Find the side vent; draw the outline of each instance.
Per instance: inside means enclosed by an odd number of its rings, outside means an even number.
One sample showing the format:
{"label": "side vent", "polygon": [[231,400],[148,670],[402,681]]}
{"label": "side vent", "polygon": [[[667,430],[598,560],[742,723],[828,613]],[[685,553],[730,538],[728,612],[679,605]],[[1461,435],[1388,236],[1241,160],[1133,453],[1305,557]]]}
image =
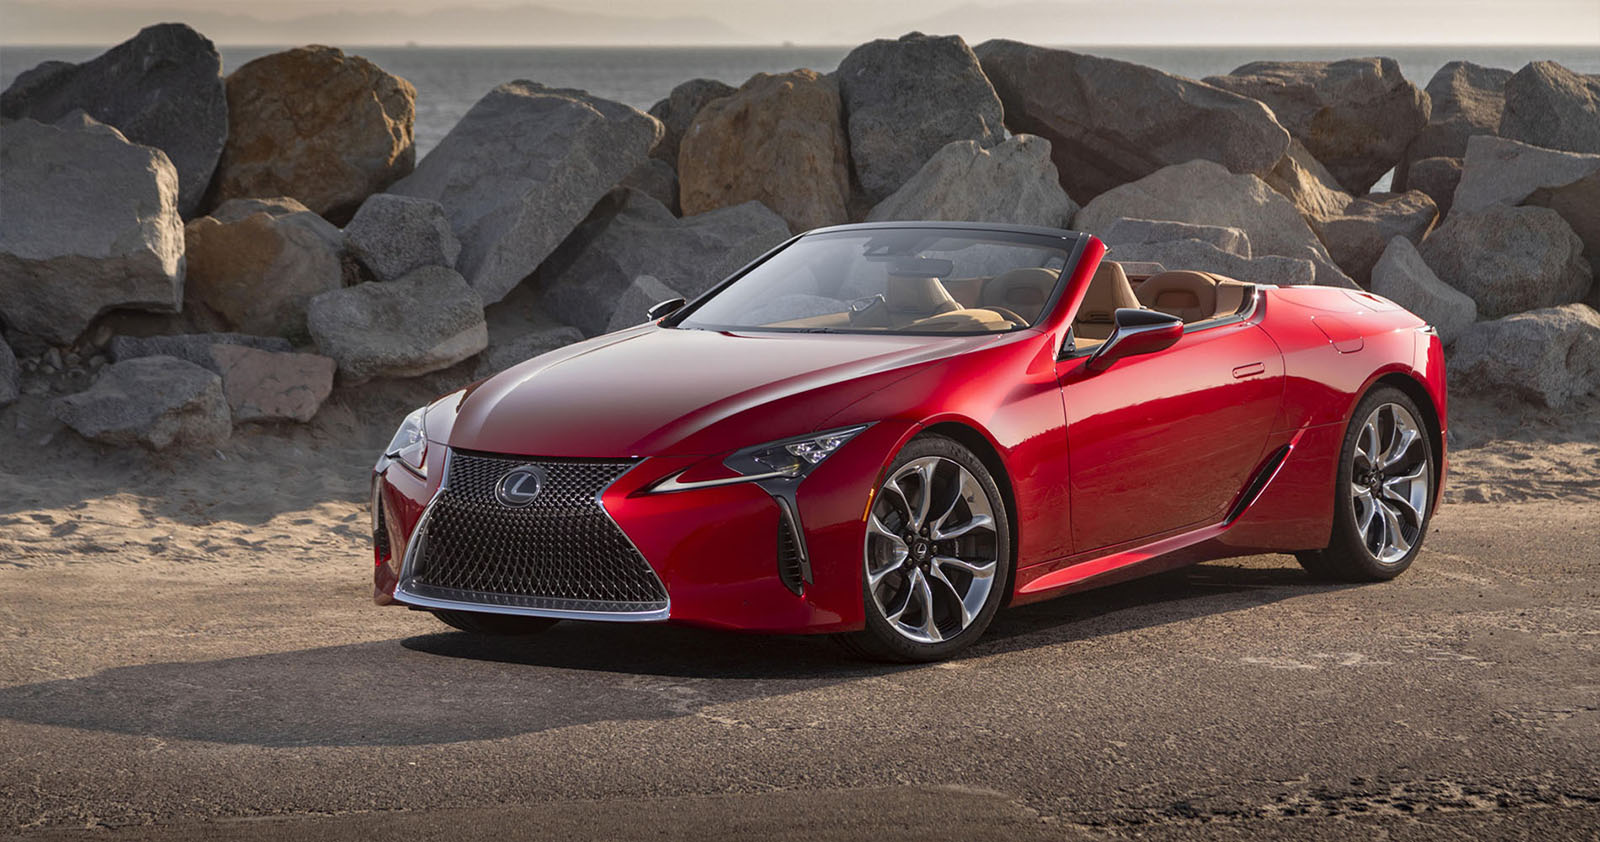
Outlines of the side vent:
{"label": "side vent", "polygon": [[381,489],[375,484],[371,505],[371,509],[373,525],[373,539],[375,551],[376,562],[380,564],[387,562],[391,556],[391,546],[381,494]]}
{"label": "side vent", "polygon": [[801,595],[807,575],[808,565],[792,511],[787,501],[777,497],[780,513],[777,535],[777,566],[780,579],[787,588],[796,595]]}
{"label": "side vent", "polygon": [[1246,509],[1251,505],[1264,489],[1290,452],[1290,445],[1284,445],[1273,452],[1258,470],[1227,516],[1225,523],[1230,524],[1243,514]]}

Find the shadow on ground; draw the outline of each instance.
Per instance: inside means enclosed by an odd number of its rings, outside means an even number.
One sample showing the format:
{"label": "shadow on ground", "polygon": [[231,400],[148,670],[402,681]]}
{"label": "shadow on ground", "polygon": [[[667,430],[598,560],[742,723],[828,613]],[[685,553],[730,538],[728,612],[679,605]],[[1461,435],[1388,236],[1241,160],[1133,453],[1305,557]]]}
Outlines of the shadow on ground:
{"label": "shadow on ground", "polygon": [[[144,736],[268,746],[433,744],[499,738],[600,721],[666,719],[692,714],[709,705],[789,694],[923,667],[852,662],[825,638],[748,636],[669,626],[563,623],[538,638],[491,641],[452,631],[383,641],[205,661],[161,663],[108,669],[91,676],[0,689],[0,715],[11,720]],[[1318,590],[1297,570],[1202,566],[1002,613],[986,638],[967,657],[1072,644],[1076,641],[1250,608]]]}

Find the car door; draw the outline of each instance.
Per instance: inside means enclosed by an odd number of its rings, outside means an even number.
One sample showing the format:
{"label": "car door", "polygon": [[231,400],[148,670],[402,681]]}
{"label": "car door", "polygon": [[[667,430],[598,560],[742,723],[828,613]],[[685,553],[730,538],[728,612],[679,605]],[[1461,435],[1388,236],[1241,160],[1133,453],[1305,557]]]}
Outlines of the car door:
{"label": "car door", "polygon": [[1250,322],[1237,322],[1188,329],[1177,343],[1163,351],[1120,359],[1101,373],[1087,371],[1085,355],[1070,356],[1057,363],[1066,416],[1073,546],[1076,553],[1115,546],[1220,521],[1259,463],[1282,400],[1284,367],[1279,349],[1266,333]]}

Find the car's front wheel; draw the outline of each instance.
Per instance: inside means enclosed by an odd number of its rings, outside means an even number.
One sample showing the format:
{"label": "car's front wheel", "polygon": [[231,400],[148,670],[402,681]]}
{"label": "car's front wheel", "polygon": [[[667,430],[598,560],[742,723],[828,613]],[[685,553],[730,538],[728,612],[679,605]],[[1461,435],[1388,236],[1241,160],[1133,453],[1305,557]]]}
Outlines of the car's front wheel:
{"label": "car's front wheel", "polygon": [[1430,436],[1422,425],[1423,413],[1411,398],[1395,388],[1383,387],[1371,391],[1358,405],[1344,438],[1336,487],[1334,524],[1328,548],[1296,554],[1300,562],[1313,576],[1348,581],[1374,581],[1392,579],[1408,568],[1420,550],[1433,511],[1437,456]]}
{"label": "car's front wheel", "polygon": [[506,637],[534,635],[544,631],[556,624],[558,620],[546,618],[448,610],[434,610],[434,615],[444,623],[459,630],[480,635]]}
{"label": "car's front wheel", "polygon": [[926,435],[911,441],[896,457],[874,497],[868,519],[863,554],[865,630],[838,637],[854,653],[874,659],[924,663],[949,657],[981,636],[1004,599],[1010,572],[1009,522],[997,482],[982,462],[964,446],[944,436]]}

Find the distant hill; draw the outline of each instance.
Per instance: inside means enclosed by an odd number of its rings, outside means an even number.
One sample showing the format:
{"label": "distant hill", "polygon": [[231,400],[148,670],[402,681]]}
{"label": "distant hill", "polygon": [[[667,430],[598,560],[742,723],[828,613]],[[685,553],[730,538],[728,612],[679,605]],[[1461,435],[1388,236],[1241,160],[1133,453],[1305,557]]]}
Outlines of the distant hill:
{"label": "distant hill", "polygon": [[41,2],[8,2],[0,2],[0,40],[9,45],[118,43],[153,22],[182,21],[218,43],[261,45],[317,42],[344,45],[401,44],[412,42],[428,45],[472,45],[495,44],[557,45],[636,44],[691,45],[746,43],[757,40],[706,17],[649,18],[568,11],[533,5],[500,8],[469,8],[420,13],[376,12],[369,10],[336,11],[269,21],[236,11],[180,9],[158,6],[109,5],[102,7],[64,6]]}

